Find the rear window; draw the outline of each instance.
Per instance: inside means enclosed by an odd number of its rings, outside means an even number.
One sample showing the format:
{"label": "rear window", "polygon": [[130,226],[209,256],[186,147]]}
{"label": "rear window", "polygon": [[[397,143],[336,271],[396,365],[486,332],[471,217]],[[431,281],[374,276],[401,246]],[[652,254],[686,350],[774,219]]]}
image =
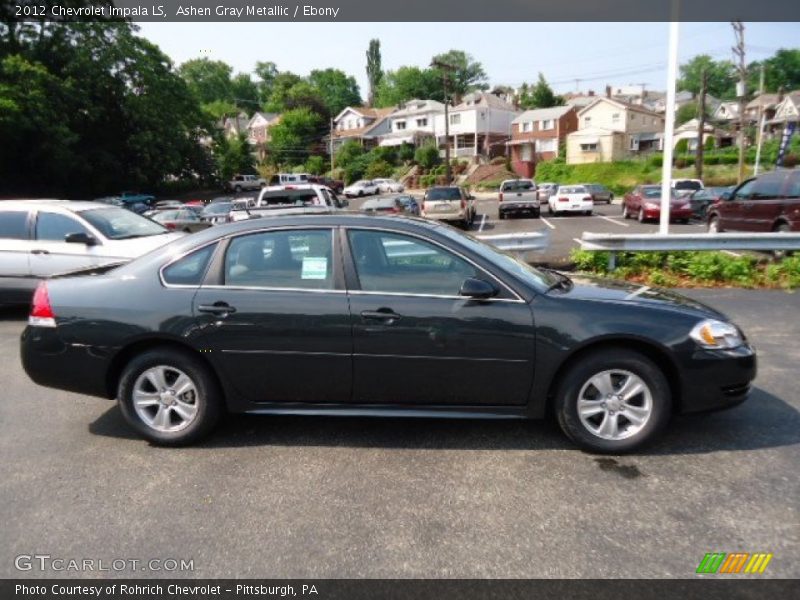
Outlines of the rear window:
{"label": "rear window", "polygon": [[429,200],[460,200],[461,198],[460,190],[457,188],[432,188],[428,191],[426,199]]}
{"label": "rear window", "polygon": [[700,182],[688,180],[681,181],[676,181],[674,185],[674,189],[679,190],[697,190],[702,189],[703,185]]}
{"label": "rear window", "polygon": [[312,206],[317,203],[317,194],[312,190],[304,190],[300,191],[288,191],[275,194],[265,195],[261,198],[260,207],[274,208],[290,206],[295,207],[301,207]]}
{"label": "rear window", "polygon": [[5,239],[28,239],[27,228],[27,223],[28,213],[23,211],[4,211],[0,213],[0,238]]}
{"label": "rear window", "polygon": [[527,191],[536,189],[533,182],[528,180],[518,180],[516,181],[511,181],[503,183],[502,187],[502,191],[506,192],[517,191]]}
{"label": "rear window", "polygon": [[559,193],[568,194],[575,194],[586,193],[586,189],[582,186],[571,186],[569,187],[563,187],[559,188]]}

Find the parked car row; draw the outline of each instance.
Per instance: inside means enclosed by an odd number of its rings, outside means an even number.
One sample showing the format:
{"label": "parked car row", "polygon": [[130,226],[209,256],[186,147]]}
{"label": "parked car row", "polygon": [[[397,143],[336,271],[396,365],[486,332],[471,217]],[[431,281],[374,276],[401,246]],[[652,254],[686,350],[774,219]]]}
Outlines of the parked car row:
{"label": "parked car row", "polygon": [[389,193],[399,193],[404,191],[404,186],[400,183],[392,179],[382,178],[383,179],[363,180],[359,180],[348,186],[343,188],[342,192],[347,198],[361,197],[371,195]]}

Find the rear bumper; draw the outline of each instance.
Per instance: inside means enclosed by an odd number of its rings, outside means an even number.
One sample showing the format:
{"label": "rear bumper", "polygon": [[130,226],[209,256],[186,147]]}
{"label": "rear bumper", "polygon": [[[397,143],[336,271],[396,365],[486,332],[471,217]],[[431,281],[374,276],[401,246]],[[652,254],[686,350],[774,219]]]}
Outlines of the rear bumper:
{"label": "rear bumper", "polygon": [[111,359],[116,349],[65,343],[60,337],[57,329],[27,326],[22,334],[20,344],[20,355],[23,368],[28,376],[36,383],[40,385],[93,396],[110,397],[106,379]]}
{"label": "rear bumper", "polygon": [[553,208],[553,212],[582,212],[589,211],[593,210],[594,204],[593,202],[585,202],[578,206],[559,205],[559,203],[554,203]]}
{"label": "rear bumper", "polygon": [[444,212],[426,212],[424,211],[421,213],[423,217],[433,220],[448,221],[464,221],[468,219],[466,210],[458,210],[460,211]]}
{"label": "rear bumper", "polygon": [[681,412],[686,413],[726,409],[739,405],[748,398],[751,388],[751,382],[755,379],[757,372],[757,362],[755,350],[749,344],[732,350],[712,351],[699,349],[686,358],[681,366],[682,382]]}
{"label": "rear bumper", "polygon": [[522,202],[518,203],[514,202],[500,202],[498,205],[498,211],[504,214],[527,213],[536,213],[540,211],[540,206],[538,202]]}

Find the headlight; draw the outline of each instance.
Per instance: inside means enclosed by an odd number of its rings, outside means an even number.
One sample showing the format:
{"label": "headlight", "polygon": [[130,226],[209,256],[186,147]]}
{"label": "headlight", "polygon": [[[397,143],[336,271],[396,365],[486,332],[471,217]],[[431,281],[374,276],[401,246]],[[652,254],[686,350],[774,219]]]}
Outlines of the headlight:
{"label": "headlight", "polygon": [[743,344],[744,342],[737,328],[732,324],[720,321],[710,319],[699,322],[691,331],[690,336],[697,344],[704,348],[711,349],[726,349],[735,348]]}
{"label": "headlight", "polygon": [[660,205],[655,203],[649,202],[645,202],[644,204],[646,208],[648,208],[652,210],[656,210],[660,209]]}

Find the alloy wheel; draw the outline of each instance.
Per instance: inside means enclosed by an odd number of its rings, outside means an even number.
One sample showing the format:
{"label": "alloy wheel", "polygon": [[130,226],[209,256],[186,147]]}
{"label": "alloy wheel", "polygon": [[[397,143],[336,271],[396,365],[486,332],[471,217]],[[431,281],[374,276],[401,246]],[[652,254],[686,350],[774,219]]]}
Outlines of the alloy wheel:
{"label": "alloy wheel", "polygon": [[133,387],[133,406],[138,417],[151,429],[161,432],[178,432],[189,426],[197,417],[199,402],[197,387],[193,380],[182,371],[172,366],[159,365],[146,369],[136,380]]}
{"label": "alloy wheel", "polygon": [[630,371],[619,369],[600,371],[594,375],[582,386],[578,395],[577,411],[581,423],[585,429],[595,436],[607,440],[622,440],[632,437],[644,428],[651,416],[653,409],[653,398],[651,390],[642,378]]}

